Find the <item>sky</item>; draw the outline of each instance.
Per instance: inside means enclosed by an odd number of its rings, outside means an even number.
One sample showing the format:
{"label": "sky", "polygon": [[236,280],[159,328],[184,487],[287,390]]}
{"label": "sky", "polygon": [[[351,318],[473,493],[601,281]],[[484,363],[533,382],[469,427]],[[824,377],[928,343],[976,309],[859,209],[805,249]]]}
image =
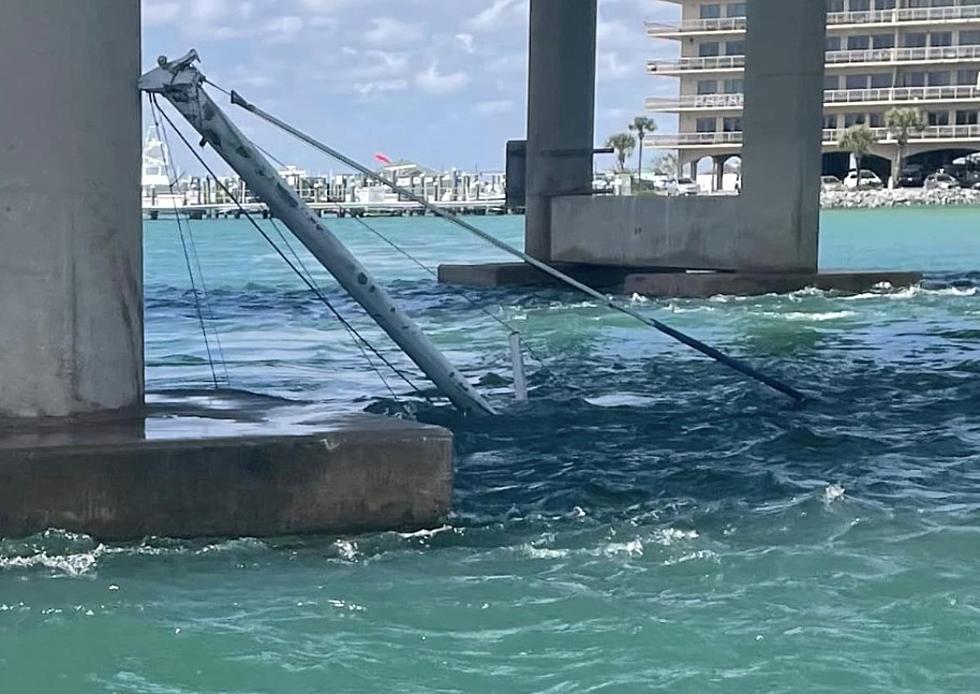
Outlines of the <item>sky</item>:
{"label": "sky", "polygon": [[[175,58],[196,47],[202,72],[219,86],[237,90],[257,105],[359,160],[373,163],[375,152],[435,168],[502,170],[506,140],[525,137],[528,0],[143,0],[143,67],[151,70],[158,54]],[[647,59],[677,55],[677,46],[645,37],[644,22],[677,20],[677,5],[657,0],[599,0],[596,126],[596,143],[601,145],[609,134],[623,131],[635,115],[643,115],[645,97],[677,93],[674,79],[645,75]],[[342,168],[235,108],[228,112],[248,136],[286,162],[317,173]],[[660,130],[676,130],[673,118],[657,115]],[[187,165],[187,155],[174,151],[177,164]]]}

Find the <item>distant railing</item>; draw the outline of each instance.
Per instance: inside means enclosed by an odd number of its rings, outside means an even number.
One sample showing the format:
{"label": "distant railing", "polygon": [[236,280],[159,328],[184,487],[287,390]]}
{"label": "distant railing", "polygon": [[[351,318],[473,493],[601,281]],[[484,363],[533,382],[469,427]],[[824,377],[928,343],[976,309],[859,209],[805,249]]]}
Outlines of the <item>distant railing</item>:
{"label": "distant railing", "polygon": [[[828,90],[824,91],[824,104],[829,105],[842,105],[858,103],[900,103],[980,101],[980,86],[937,86],[935,87],[912,87]],[[741,110],[744,105],[744,96],[740,93],[726,93],[722,94],[686,95],[675,97],[651,97],[646,100],[646,108],[651,111],[704,110]]]}
{"label": "distant railing", "polygon": [[910,87],[890,88],[826,90],[824,100],[826,104],[834,104],[888,102],[945,101],[969,101],[980,100],[980,88],[973,86],[938,86],[934,87]]}
{"label": "distant railing", "polygon": [[[914,48],[896,48],[861,50],[827,51],[825,60],[828,65],[854,65],[872,63],[887,63],[953,61],[973,61],[980,62],[980,45]],[[686,57],[670,60],[648,60],[647,69],[649,73],[671,73],[693,71],[710,71],[743,69],[745,65],[745,55]]]}
{"label": "distant railing", "polygon": [[[980,5],[964,5],[964,6],[839,12],[827,13],[827,27],[877,24],[882,25],[969,20],[980,19]],[[744,32],[746,28],[746,17],[734,17],[730,18],[701,19],[687,20],[674,24],[646,22],[647,36],[654,37],[668,36],[685,33],[723,33]]]}
{"label": "distant railing", "polygon": [[[694,133],[659,133],[647,136],[644,142],[647,147],[661,148],[722,145],[741,145],[743,141],[743,132],[698,132]],[[953,126],[929,126],[921,132],[912,132],[909,141],[913,143],[939,141],[973,141],[980,142],[980,125],[957,125]],[[870,128],[877,142],[887,144],[896,143],[887,127]],[[822,131],[823,144],[838,143],[845,129],[826,129]]]}
{"label": "distant railing", "polygon": [[696,132],[694,133],[679,133],[655,134],[647,136],[644,141],[645,146],[658,147],[669,147],[674,146],[697,145],[740,144],[742,140],[742,132]]}
{"label": "distant railing", "polygon": [[649,73],[706,70],[728,70],[745,68],[745,59],[744,55],[692,57],[669,60],[648,60],[647,68]]}
{"label": "distant railing", "polygon": [[681,33],[702,33],[713,32],[728,33],[745,31],[746,25],[746,17],[741,17],[687,20],[677,24],[670,24],[655,22],[646,22],[647,35],[653,37]]}
{"label": "distant railing", "polygon": [[912,48],[897,48],[862,50],[828,51],[826,55],[826,64],[890,63],[905,62],[929,62],[943,60],[973,60],[980,61],[980,46],[974,45],[967,46],[955,46]]}
{"label": "distant railing", "polygon": [[677,97],[651,97],[646,100],[646,106],[648,110],[654,111],[678,109],[739,109],[743,108],[744,96],[740,93],[724,93],[722,94],[688,95]]}

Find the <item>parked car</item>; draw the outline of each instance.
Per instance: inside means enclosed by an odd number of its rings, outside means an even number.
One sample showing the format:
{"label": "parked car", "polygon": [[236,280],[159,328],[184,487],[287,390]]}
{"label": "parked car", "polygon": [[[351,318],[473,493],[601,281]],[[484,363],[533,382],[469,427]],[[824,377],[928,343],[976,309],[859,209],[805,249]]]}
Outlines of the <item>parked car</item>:
{"label": "parked car", "polygon": [[929,176],[925,179],[924,186],[925,190],[944,190],[960,188],[960,183],[957,179],[946,173],[938,172]]}
{"label": "parked car", "polygon": [[825,175],[821,177],[821,188],[823,192],[828,192],[841,191],[845,189],[845,187],[841,180],[835,176],[831,175]]}
{"label": "parked car", "polygon": [[700,187],[695,181],[687,177],[681,177],[669,180],[666,185],[665,190],[668,195],[698,195],[700,192]]}
{"label": "parked car", "polygon": [[918,165],[909,165],[902,168],[899,173],[896,183],[899,187],[922,187],[926,178],[924,168]]}
{"label": "parked car", "polygon": [[883,183],[876,173],[867,169],[860,169],[860,187],[859,184],[858,173],[855,169],[850,171],[844,181],[844,186],[849,189],[855,189],[859,187],[865,189],[879,189],[883,187]]}

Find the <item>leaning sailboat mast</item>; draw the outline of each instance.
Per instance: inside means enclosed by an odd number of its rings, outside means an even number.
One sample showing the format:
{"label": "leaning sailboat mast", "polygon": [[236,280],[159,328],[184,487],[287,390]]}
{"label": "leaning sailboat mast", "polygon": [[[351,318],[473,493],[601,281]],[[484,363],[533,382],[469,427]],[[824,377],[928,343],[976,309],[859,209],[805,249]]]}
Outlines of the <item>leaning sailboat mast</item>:
{"label": "leaning sailboat mast", "polygon": [[241,178],[249,188],[292,233],[459,410],[475,413],[494,413],[493,408],[468,382],[459,370],[451,365],[411,318],[397,306],[381,285],[377,283],[367,270],[325,226],[254,145],[241,132],[203,89],[204,76],[192,65],[197,59],[196,51],[192,51],[183,58],[169,63],[164,57],[158,61],[159,67],[142,76],[138,84],[143,91],[160,94],[170,102],[215,151]]}

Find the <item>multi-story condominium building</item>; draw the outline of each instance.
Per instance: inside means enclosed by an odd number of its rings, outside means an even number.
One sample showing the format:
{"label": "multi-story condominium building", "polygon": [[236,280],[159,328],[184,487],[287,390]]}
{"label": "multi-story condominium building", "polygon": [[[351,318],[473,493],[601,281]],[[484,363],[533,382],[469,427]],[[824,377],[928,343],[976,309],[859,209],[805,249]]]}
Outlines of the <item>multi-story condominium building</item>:
{"label": "multi-story condominium building", "polygon": [[[840,175],[847,171],[849,156],[836,145],[843,129],[862,122],[872,128],[878,140],[866,165],[885,179],[897,168],[898,145],[885,126],[885,112],[894,107],[912,107],[922,110],[928,127],[912,135],[905,162],[935,169],[965,154],[980,150],[980,81],[980,0],[813,0],[827,2],[825,102],[823,131],[825,172]],[[660,0],[680,5],[681,20],[676,26],[648,23],[648,36],[679,42],[681,52],[677,59],[648,61],[648,73],[680,79],[677,97],[647,99],[648,111],[678,113],[678,133],[650,136],[647,145],[678,150],[678,163],[696,168],[705,157],[711,157],[718,182],[726,161],[741,152],[741,119],[747,2],[734,0]]]}

